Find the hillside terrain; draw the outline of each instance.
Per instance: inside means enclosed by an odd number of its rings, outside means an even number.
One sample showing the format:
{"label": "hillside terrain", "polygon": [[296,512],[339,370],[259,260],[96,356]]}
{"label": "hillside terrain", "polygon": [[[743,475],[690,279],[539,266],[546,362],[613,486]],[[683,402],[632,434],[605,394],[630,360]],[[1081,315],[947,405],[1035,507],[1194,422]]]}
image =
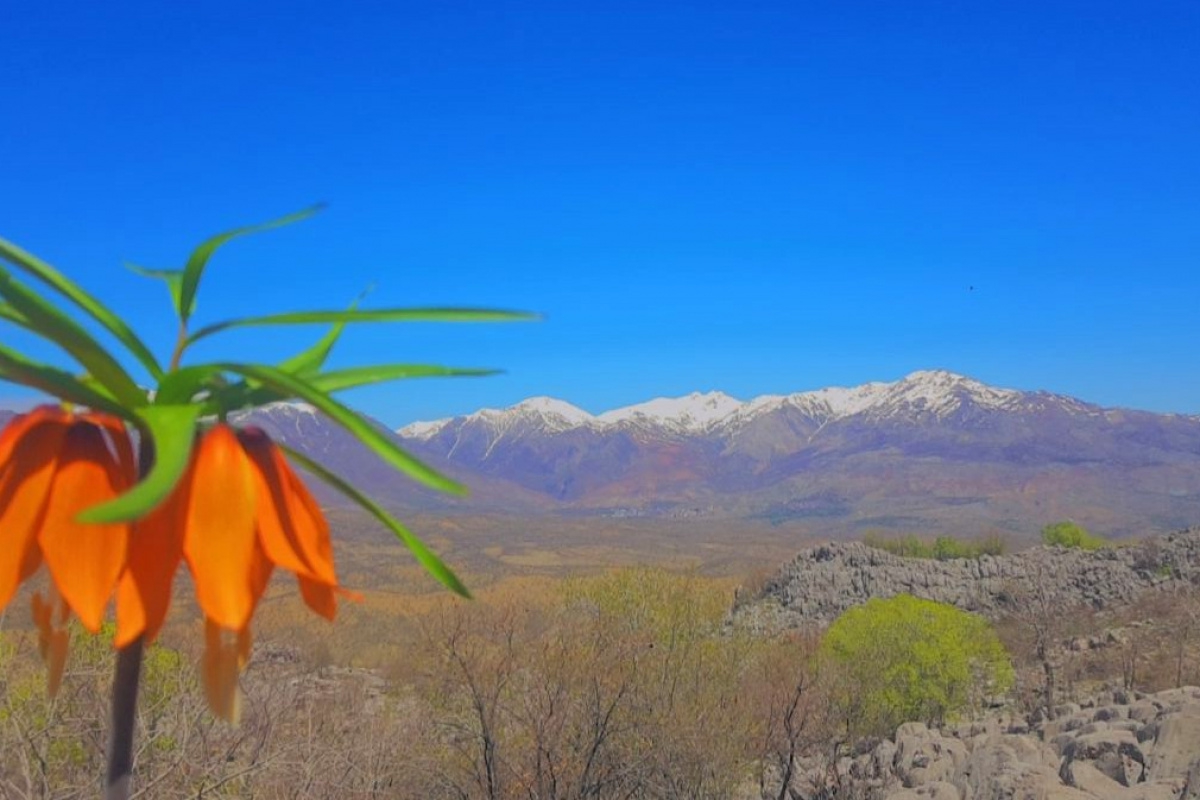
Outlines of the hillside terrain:
{"label": "hillside terrain", "polygon": [[305,405],[281,404],[242,416],[355,478],[393,505],[426,510],[593,517],[739,518],[801,523],[819,535],[850,535],[873,529],[970,534],[998,531],[1027,536],[1049,521],[1070,517],[1107,536],[1169,532],[1200,520],[1200,417],[1104,408],[1062,395],[998,389],[952,373],[927,370],[898,381],[739,401],[719,393],[657,400],[595,416],[556,399],[535,398],[503,410],[485,410],[463,417],[410,425],[395,432],[399,442],[425,460],[471,485],[473,495],[466,501],[443,497],[398,478]]}
{"label": "hillside terrain", "polygon": [[1178,590],[1190,586],[1200,565],[1200,528],[1193,528],[1124,547],[1104,548],[1092,551],[1042,546],[1007,555],[945,560],[905,558],[856,542],[823,544],[802,551],[765,582],[755,596],[740,598],[738,616],[769,618],[774,626],[791,627],[828,623],[848,609],[874,598],[888,598],[904,593],[944,603],[996,619],[1019,612],[1033,600],[1064,609],[1080,607],[1101,611],[1134,604],[1145,592]]}
{"label": "hillside terrain", "polygon": [[1197,593],[1200,562],[1200,529],[1195,528],[1125,546],[1094,551],[1041,547],[1010,555],[946,560],[902,557],[858,543],[827,543],[804,550],[765,581],[758,591],[737,599],[732,624],[768,635],[785,629],[819,631],[845,611],[870,600],[906,594],[950,604],[990,617],[997,625],[1018,669],[1018,691],[991,711],[941,725],[907,722],[886,739],[851,743],[832,757],[816,749],[796,762],[786,786],[774,784],[771,797],[854,798],[858,800],[994,800],[1181,800],[1200,796],[1200,689],[1186,684],[1197,680],[1196,624],[1200,617]]}
{"label": "hillside terrain", "polygon": [[[422,488],[388,467],[306,403],[286,402],[235,415],[237,423],[257,425],[344,475],[390,506],[409,511],[567,518],[737,519],[796,524],[813,537],[847,537],[878,530],[973,536],[996,532],[1028,539],[1047,522],[1071,517],[1101,535],[1116,537],[1170,532],[1200,521],[1200,417],[1105,408],[1063,395],[995,388],[947,371],[922,371],[898,381],[758,398],[743,402],[718,392],[651,401],[595,416],[554,398],[532,398],[509,408],[407,426],[395,432],[373,423],[411,452],[471,487],[469,498],[453,498]],[[333,505],[344,501],[328,492],[321,499]]]}

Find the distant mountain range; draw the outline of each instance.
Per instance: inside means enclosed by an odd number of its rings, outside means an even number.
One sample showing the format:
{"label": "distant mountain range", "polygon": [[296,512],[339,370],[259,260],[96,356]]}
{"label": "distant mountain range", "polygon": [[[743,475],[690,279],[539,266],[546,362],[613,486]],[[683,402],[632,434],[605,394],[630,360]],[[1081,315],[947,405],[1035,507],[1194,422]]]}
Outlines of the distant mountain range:
{"label": "distant mountain range", "polygon": [[443,497],[397,476],[335,426],[304,404],[281,403],[238,416],[238,422],[258,425],[347,476],[389,504],[416,509],[567,515],[750,518],[802,525],[816,535],[835,535],[873,529],[935,534],[997,531],[1032,536],[1047,522],[1071,517],[1107,535],[1149,534],[1200,524],[1200,417],[1104,408],[1062,395],[1001,389],[946,371],[920,371],[896,381],[740,401],[719,392],[656,400],[594,416],[559,399],[533,398],[506,409],[411,425],[390,433],[409,451],[473,487],[467,500]]}
{"label": "distant mountain range", "polygon": [[1047,522],[1071,517],[1104,534],[1125,535],[1169,531],[1200,522],[1200,417],[1104,408],[1062,395],[1001,389],[946,371],[920,371],[896,381],[740,401],[719,392],[656,400],[594,416],[561,400],[535,397],[511,407],[407,426],[393,433],[408,450],[473,487],[472,497],[464,502],[442,497],[397,478],[306,406],[282,404],[248,415],[254,421],[356,479],[393,504],[424,509],[469,509],[486,512],[612,516],[751,518],[805,525],[817,536],[880,530],[972,534],[994,531],[1033,536]]}

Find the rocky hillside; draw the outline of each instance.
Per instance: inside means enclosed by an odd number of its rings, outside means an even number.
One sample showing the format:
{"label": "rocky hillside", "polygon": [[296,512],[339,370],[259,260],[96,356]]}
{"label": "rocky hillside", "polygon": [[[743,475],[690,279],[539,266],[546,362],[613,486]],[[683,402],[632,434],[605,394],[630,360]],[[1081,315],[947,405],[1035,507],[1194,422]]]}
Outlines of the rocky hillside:
{"label": "rocky hillside", "polygon": [[979,722],[931,730],[921,723],[907,723],[899,728],[894,737],[855,757],[844,757],[837,766],[842,791],[832,794],[828,769],[814,768],[797,782],[798,797],[851,797],[861,800],[1193,800],[1200,797],[1200,688],[1181,688],[1150,694],[1116,691],[1084,703],[1064,705],[1055,720],[1039,722],[1032,727],[1022,721],[998,715]]}
{"label": "rocky hillside", "polygon": [[828,623],[846,609],[875,597],[885,598],[903,593],[950,604],[989,616],[1000,616],[1037,597],[1064,608],[1080,605],[1101,609],[1131,602],[1145,591],[1166,589],[1193,575],[1195,565],[1200,565],[1200,528],[1193,528],[1134,545],[1093,551],[1040,547],[1009,555],[942,561],[901,557],[860,543],[829,543],[803,551],[771,578],[755,596],[739,598],[738,616],[772,627],[792,627]]}
{"label": "rocky hillside", "polygon": [[[811,756],[792,778],[790,797],[866,800],[1200,800],[1200,688],[1187,687],[1151,693],[1111,689],[1080,703],[1060,703],[1049,718],[1039,706],[1028,718],[1010,704],[982,718],[932,729],[921,723],[904,723],[889,740],[864,742],[832,763],[827,756]],[[1130,606],[1149,593],[1179,590],[1200,578],[1200,527],[1148,540],[1140,544],[1091,552],[1041,547],[1006,556],[944,561],[900,557],[857,543],[830,543],[801,552],[752,597],[741,597],[735,615],[743,622],[769,629],[823,625],[848,608],[874,598],[906,593],[954,605],[995,618],[1029,612],[1036,603],[1065,614],[1073,607],[1114,610]],[[1092,648],[1092,640],[1062,640],[1063,651]],[[1067,663],[1060,652],[1056,667],[1067,676]],[[1111,641],[1121,642],[1127,633],[1108,631]]]}

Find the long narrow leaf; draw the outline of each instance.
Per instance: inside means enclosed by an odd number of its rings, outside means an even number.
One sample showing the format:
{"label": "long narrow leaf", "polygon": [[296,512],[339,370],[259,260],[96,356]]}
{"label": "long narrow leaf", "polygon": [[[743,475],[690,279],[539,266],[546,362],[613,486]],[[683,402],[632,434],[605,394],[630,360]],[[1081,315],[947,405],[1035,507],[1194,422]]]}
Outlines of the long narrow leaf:
{"label": "long narrow leaf", "polygon": [[154,446],[154,463],[149,473],[129,491],[112,500],[86,510],[77,518],[84,523],[112,523],[135,520],[144,516],[166,500],[185,472],[189,463],[196,433],[196,424],[202,409],[195,405],[152,405],[138,411],[139,423],[152,438]]}
{"label": "long narrow leaf", "polygon": [[[311,347],[277,365],[284,371],[305,377],[318,373],[325,363],[345,328],[345,322],[337,322],[331,326],[330,330]],[[355,311],[360,304],[372,290],[369,286],[349,306],[349,311]]]}
{"label": "long narrow leaf", "polygon": [[27,321],[26,328],[59,345],[114,394],[127,404],[134,406],[145,403],[145,394],[116,360],[81,327],[52,304],[13,278],[7,270],[0,268],[0,293],[18,314]]}
{"label": "long narrow leaf", "polygon": [[308,381],[316,388],[325,392],[331,393],[373,384],[405,379],[433,377],[485,377],[500,374],[500,370],[490,369],[454,368],[435,365],[407,364],[367,366],[327,372],[311,377]]}
{"label": "long narrow leaf", "polygon": [[[306,380],[315,388],[330,394],[350,389],[379,383],[405,379],[435,377],[485,377],[500,374],[500,370],[489,369],[453,368],[434,365],[383,365],[352,368],[313,375]],[[226,413],[253,406],[259,406],[272,402],[290,399],[291,395],[260,385],[251,386],[244,383],[233,386],[213,397],[216,402],[211,413]]]}
{"label": "long narrow leaf", "polygon": [[[330,330],[311,346],[276,365],[281,370],[305,378],[318,374],[345,329],[345,322],[340,322],[331,326]],[[287,398],[276,391],[266,388],[253,381],[242,381],[223,390],[213,398],[214,413],[226,413],[248,407],[257,406]],[[369,292],[368,288],[349,306],[352,311]]]}
{"label": "long narrow leaf", "polygon": [[389,309],[334,311],[291,312],[258,317],[234,319],[212,324],[196,331],[188,338],[188,345],[214,334],[233,328],[253,326],[294,325],[340,323],[389,322],[498,322],[531,321],[541,318],[537,315],[525,312],[489,309],[451,308],[407,308],[403,309]]}
{"label": "long narrow leaf", "polygon": [[45,262],[4,239],[0,239],[0,258],[36,277],[69,299],[99,323],[131,352],[156,380],[162,375],[162,369],[156,358],[129,326],[117,315],[79,286]]}
{"label": "long narrow leaf", "polygon": [[29,327],[30,323],[28,319],[17,311],[12,305],[6,302],[0,302],[0,318],[22,327]]}
{"label": "long narrow leaf", "polygon": [[183,269],[177,309],[180,319],[186,324],[194,311],[196,295],[201,278],[210,258],[216,250],[232,239],[284,226],[307,218],[324,209],[324,204],[317,204],[306,209],[263,223],[237,228],[215,236],[205,241],[194,250]]}
{"label": "long narrow leaf", "polygon": [[370,513],[396,535],[408,548],[420,564],[443,585],[465,598],[471,598],[470,592],[452,570],[447,566],[414,534],[385,510],[346,481],[320,464],[292,448],[281,445],[291,460],[304,469],[340,492]]}
{"label": "long narrow leaf", "polygon": [[364,444],[388,463],[424,485],[452,494],[465,495],[467,491],[465,487],[423,463],[409,454],[356,413],[305,380],[265,365],[226,363],[213,364],[212,366],[258,381],[267,387],[309,403],[354,435]]}
{"label": "long narrow leaf", "polygon": [[57,368],[31,361],[10,348],[0,345],[0,376],[5,380],[39,390],[65,401],[108,412],[127,419],[131,417],[131,412],[96,390],[91,388],[71,374]]}
{"label": "long narrow leaf", "polygon": [[161,280],[165,283],[176,311],[181,307],[181,301],[183,270],[177,269],[155,269],[143,267],[127,262],[126,267],[140,276]]}
{"label": "long narrow leaf", "polygon": [[307,376],[317,373],[324,364],[345,328],[345,323],[337,323],[315,343],[307,349],[279,363],[279,368],[284,371],[302,376]]}

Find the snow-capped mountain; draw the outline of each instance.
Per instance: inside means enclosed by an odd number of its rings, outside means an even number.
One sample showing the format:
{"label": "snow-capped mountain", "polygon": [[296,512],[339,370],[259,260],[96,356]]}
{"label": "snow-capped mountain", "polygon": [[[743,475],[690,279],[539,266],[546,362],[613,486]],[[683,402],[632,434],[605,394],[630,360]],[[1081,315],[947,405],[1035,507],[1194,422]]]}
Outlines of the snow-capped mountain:
{"label": "snow-capped mountain", "polygon": [[545,397],[534,398],[502,410],[485,409],[465,417],[415,423],[396,431],[403,438],[429,440],[448,430],[471,426],[487,426],[498,438],[512,431],[535,429],[558,433],[574,429],[597,431],[631,428],[667,436],[687,436],[709,434],[731,434],[758,416],[789,409],[823,423],[863,414],[874,419],[901,418],[943,418],[964,410],[1020,410],[1037,397],[1045,405],[1087,407],[1071,398],[996,388],[948,371],[917,371],[894,383],[871,383],[851,388],[832,387],[789,395],[767,395],[743,402],[720,392],[694,393],[678,398],[659,398],[594,416],[566,402]]}
{"label": "snow-capped mountain", "polygon": [[[1102,533],[1152,533],[1200,523],[1200,417],[1104,408],[1066,396],[995,388],[951,372],[925,370],[896,381],[739,400],[718,392],[659,399],[595,415],[560,400],[538,396],[507,408],[408,426],[396,432],[371,422],[420,459],[470,486],[472,495],[464,501],[426,490],[385,465],[338,426],[304,403],[278,403],[233,417],[239,425],[254,424],[338,472],[386,504],[407,509],[533,515],[750,517],[791,524],[816,536],[883,528],[924,534],[1002,531],[1032,535],[1046,522],[1072,517]],[[323,493],[324,502],[338,503],[337,495]]]}
{"label": "snow-capped mountain", "polygon": [[592,419],[590,423],[604,427],[634,426],[682,435],[707,433],[715,428],[744,404],[722,392],[711,392],[703,394],[697,392],[677,399],[659,398],[644,403],[610,411]]}
{"label": "snow-capped mountain", "polygon": [[1164,528],[1200,522],[1200,418],[1101,407],[1062,395],[997,388],[947,371],[920,371],[893,382],[739,400],[718,392],[659,399],[594,415],[562,401],[539,397],[508,408],[408,426],[396,435],[420,457],[472,480],[496,481],[542,499],[546,507],[576,513],[741,515],[846,527],[902,527],[928,533],[968,519],[971,525],[1035,530],[1049,520],[1069,516],[1091,521],[1101,531],[1141,530],[1149,516]]}

